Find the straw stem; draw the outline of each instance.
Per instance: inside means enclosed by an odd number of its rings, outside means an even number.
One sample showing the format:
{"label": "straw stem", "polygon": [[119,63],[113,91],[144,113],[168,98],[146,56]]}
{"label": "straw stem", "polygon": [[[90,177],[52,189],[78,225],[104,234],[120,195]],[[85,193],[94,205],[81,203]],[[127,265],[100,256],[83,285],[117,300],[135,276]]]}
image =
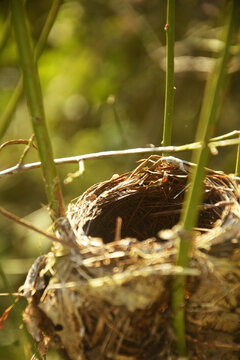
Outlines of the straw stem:
{"label": "straw stem", "polygon": [[[3,137],[9,126],[11,121],[12,116],[15,110],[23,91],[23,79],[21,74],[21,76],[9,101],[0,119],[0,139]],[[40,37],[36,46],[34,50],[34,57],[36,61],[39,59],[46,43],[49,33],[55,21],[62,0],[54,0],[53,2],[46,21],[42,30]],[[10,14],[9,17],[10,19]]]}
{"label": "straw stem", "polygon": [[[202,201],[203,195],[203,182],[205,174],[205,167],[207,164],[210,153],[208,145],[210,138],[214,136],[218,118],[217,116],[221,102],[224,79],[229,53],[230,42],[233,29],[233,23],[235,8],[238,0],[234,0],[229,3],[229,9],[227,23],[223,31],[224,45],[221,57],[216,62],[215,67],[210,75],[206,85],[202,107],[200,115],[199,123],[196,140],[201,143],[201,148],[193,151],[193,160],[197,165],[193,171],[192,177],[190,177],[190,187],[186,195],[183,214],[181,220],[183,230],[180,240],[177,264],[184,268],[188,266],[192,235],[192,230],[196,223],[199,213],[199,205]],[[177,339],[178,351],[181,356],[185,356],[187,351],[186,347],[185,324],[185,294],[186,276],[179,276],[174,279],[172,294],[172,304],[174,315],[173,323]]]}
{"label": "straw stem", "polygon": [[167,146],[171,145],[172,133],[172,125],[174,102],[174,94],[175,90],[174,83],[174,49],[175,27],[175,0],[167,0],[167,23],[164,28],[166,32],[166,74],[165,97],[165,102],[164,119],[163,136],[162,145]]}
{"label": "straw stem", "polygon": [[32,49],[30,36],[27,27],[26,16],[24,7],[22,1],[18,0],[11,0],[12,17],[19,54],[20,61],[23,74],[23,79],[25,91],[28,103],[29,112],[31,116],[32,124],[36,138],[45,186],[46,193],[48,200],[52,219],[55,220],[60,217],[65,215],[64,205],[60,183],[56,168],[54,163],[51,143],[46,123],[41,88],[37,68]]}
{"label": "straw stem", "polygon": [[236,162],[235,169],[235,175],[236,177],[239,176],[240,172],[240,146],[238,143],[237,150]]}

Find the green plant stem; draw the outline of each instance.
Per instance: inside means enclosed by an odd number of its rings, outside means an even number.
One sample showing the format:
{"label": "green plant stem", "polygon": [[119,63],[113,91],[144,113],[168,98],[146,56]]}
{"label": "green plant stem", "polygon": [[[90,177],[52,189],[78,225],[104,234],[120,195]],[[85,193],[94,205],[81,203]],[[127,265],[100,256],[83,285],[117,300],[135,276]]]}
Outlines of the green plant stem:
{"label": "green plant stem", "polygon": [[235,176],[239,176],[240,172],[240,145],[238,145],[237,148],[236,164],[235,167]]}
{"label": "green plant stem", "polygon": [[[0,53],[2,52],[6,45],[10,34],[11,34],[11,13],[10,11],[6,19],[2,29],[1,31],[0,46]],[[27,0],[23,0],[24,6]]]}
{"label": "green plant stem", "polygon": [[22,74],[7,105],[0,119],[0,139],[2,139],[8,128],[10,124],[12,116],[15,110],[17,104],[22,94],[23,88],[23,81]]}
{"label": "green plant stem", "polygon": [[22,165],[25,158],[27,154],[33,145],[34,135],[32,135],[29,140],[28,144],[27,145],[24,149],[23,153],[22,153],[18,162],[19,167],[20,166]]}
{"label": "green plant stem", "polygon": [[[187,267],[189,262],[189,253],[191,245],[192,234],[191,232],[197,221],[199,213],[199,206],[203,197],[203,181],[205,174],[204,168],[207,164],[210,152],[208,145],[209,140],[214,135],[217,125],[219,107],[221,102],[224,79],[229,53],[230,42],[233,28],[235,7],[237,0],[231,1],[226,28],[225,26],[223,33],[225,47],[223,49],[222,55],[216,62],[215,67],[207,82],[200,116],[196,140],[202,144],[201,148],[193,151],[193,160],[197,165],[190,179],[190,187],[186,195],[183,214],[181,220],[183,230],[180,239],[177,264],[182,267]],[[185,320],[185,309],[184,305],[186,278],[185,276],[177,276],[173,283],[172,302],[172,306],[174,314],[174,318],[173,323],[177,339],[178,350],[180,355],[185,357],[186,353]]]}
{"label": "green plant stem", "polygon": [[116,100],[114,95],[110,95],[107,100],[107,103],[112,107],[114,118],[116,124],[122,139],[122,144],[126,147],[128,147],[128,140],[123,127],[122,124],[120,117],[117,110],[116,104]]}
{"label": "green plant stem", "polygon": [[117,126],[122,139],[123,146],[128,147],[128,142],[126,137],[125,132],[123,128],[122,123],[119,116],[116,106],[115,102],[114,104],[113,102],[112,107],[115,121]]}
{"label": "green plant stem", "polygon": [[48,36],[50,32],[55,21],[56,17],[58,13],[59,8],[63,0],[54,0],[51,7],[47,18],[41,33],[38,41],[34,50],[34,56],[35,62],[40,57],[47,41]]}
{"label": "green plant stem", "polygon": [[166,74],[165,97],[165,102],[164,119],[163,136],[162,145],[165,146],[171,145],[172,131],[173,108],[174,106],[174,94],[175,90],[174,85],[174,48],[175,26],[175,0],[167,0],[167,24],[165,25],[166,37]]}
{"label": "green plant stem", "polygon": [[36,138],[45,186],[46,194],[48,199],[51,216],[54,221],[58,218],[65,215],[64,205],[59,177],[54,163],[51,143],[46,123],[41,88],[37,68],[32,49],[30,36],[27,28],[25,10],[21,0],[11,0],[12,17],[19,54],[20,61],[23,74],[23,81],[33,128]]}
{"label": "green plant stem", "polygon": [[[0,139],[3,137],[10,124],[11,119],[23,91],[23,79],[22,74],[9,101],[0,119]],[[54,0],[43,28],[40,37],[34,50],[34,59],[37,61],[41,55],[47,40],[50,31],[55,21],[62,0]],[[10,14],[9,17],[10,20]]]}
{"label": "green plant stem", "polygon": [[11,14],[9,13],[6,19],[1,32],[2,35],[0,41],[0,51],[1,53],[6,44],[10,33],[11,27]]}

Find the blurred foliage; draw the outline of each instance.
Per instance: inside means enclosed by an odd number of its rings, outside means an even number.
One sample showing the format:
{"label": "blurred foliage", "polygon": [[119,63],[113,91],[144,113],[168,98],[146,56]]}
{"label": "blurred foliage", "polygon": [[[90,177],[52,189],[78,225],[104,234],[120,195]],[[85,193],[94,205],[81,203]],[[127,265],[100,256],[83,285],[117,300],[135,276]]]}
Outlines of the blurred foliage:
{"label": "blurred foliage", "polygon": [[[64,0],[44,51],[38,64],[44,98],[46,115],[56,157],[72,156],[92,152],[141,146],[149,144],[160,145],[162,136],[165,81],[165,34],[166,0],[91,0]],[[175,84],[176,88],[173,130],[173,144],[177,145],[193,142],[199,114],[206,77],[212,66],[213,61],[222,45],[218,38],[222,24],[223,0],[178,0],[176,4],[176,73]],[[45,206],[46,200],[40,169],[1,179],[1,205],[45,230],[49,230],[50,222]],[[23,283],[27,270],[35,257],[47,251],[50,246],[49,241],[1,218],[0,253],[3,266],[14,291]],[[63,188],[66,203],[78,196],[89,186],[110,177],[115,173],[122,173],[133,168],[138,157],[132,156],[89,161],[85,163],[85,173]],[[232,73],[220,119],[219,135],[239,128],[240,100],[240,34],[236,34],[235,43],[231,50],[233,56],[228,70]],[[0,58],[0,114],[4,111],[20,75],[15,41],[12,30]],[[2,359],[29,359],[13,315],[11,313],[0,335],[0,351]],[[1,142],[19,138],[28,139],[32,132],[24,96],[18,105],[10,126]],[[29,0],[26,5],[33,41],[37,41],[51,4],[51,0]],[[236,148],[220,149],[219,154],[212,159],[211,167],[229,172],[234,172]],[[24,145],[13,145],[4,148],[0,154],[0,170],[5,169],[17,163],[24,149]],[[60,165],[59,170],[62,180],[66,178],[68,173],[78,171],[77,165]],[[0,29],[4,26],[8,13],[8,1],[1,0]],[[31,149],[25,161],[30,162],[38,160],[36,150]],[[0,312],[10,305],[8,297],[0,297]],[[190,153],[176,155],[189,160]],[[123,130],[119,131],[119,119]],[[49,359],[59,358],[52,354]]]}

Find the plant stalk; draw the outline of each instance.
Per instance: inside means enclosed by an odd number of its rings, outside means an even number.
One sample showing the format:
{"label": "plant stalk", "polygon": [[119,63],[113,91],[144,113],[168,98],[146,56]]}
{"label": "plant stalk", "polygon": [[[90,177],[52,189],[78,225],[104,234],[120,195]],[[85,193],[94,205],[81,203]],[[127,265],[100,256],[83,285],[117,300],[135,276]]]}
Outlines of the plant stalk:
{"label": "plant stalk", "polygon": [[240,146],[238,143],[237,150],[236,162],[235,169],[235,175],[236,177],[239,176],[240,172]]}
{"label": "plant stalk", "polygon": [[52,220],[55,221],[56,219],[65,215],[64,205],[60,182],[54,161],[51,143],[45,118],[41,88],[37,68],[32,49],[30,36],[27,27],[25,10],[21,0],[11,0],[12,17],[19,54],[20,62],[23,74],[23,82],[28,104],[29,111],[31,118],[39,153],[47,198],[49,203],[50,213]]}
{"label": "plant stalk", "polygon": [[[189,254],[191,246],[192,234],[192,230],[197,221],[199,213],[199,205],[202,201],[203,193],[205,170],[210,153],[208,144],[211,137],[213,137],[216,130],[219,110],[221,102],[226,69],[229,55],[229,49],[233,30],[235,7],[237,4],[237,0],[234,0],[229,3],[229,8],[227,21],[223,31],[224,47],[221,56],[216,62],[213,71],[209,77],[206,85],[197,134],[196,141],[201,143],[201,149],[194,150],[192,161],[197,164],[190,179],[190,186],[189,190],[186,194],[183,214],[180,220],[183,230],[180,239],[178,254],[177,265],[184,268],[188,266],[189,260]],[[173,323],[175,332],[177,339],[178,350],[180,356],[186,356],[187,352],[185,330],[185,298],[186,276],[177,276],[173,282],[172,297],[172,305],[174,316]]]}
{"label": "plant stalk", "polygon": [[11,27],[11,14],[9,13],[6,19],[1,32],[0,45],[0,54],[2,51],[5,47],[10,33]]}
{"label": "plant stalk", "polygon": [[164,123],[163,132],[163,136],[162,145],[167,146],[171,145],[172,135],[172,123],[173,119],[174,99],[174,94],[175,90],[174,83],[174,52],[175,30],[175,0],[167,0],[167,23],[164,28],[166,32],[166,74],[165,97]]}
{"label": "plant stalk", "polygon": [[[23,90],[23,79],[22,74],[8,103],[0,119],[0,139],[3,137],[9,126],[11,121],[12,116],[16,108],[18,102],[22,94]],[[40,37],[34,50],[34,59],[37,61],[41,55],[47,40],[50,31],[55,21],[62,0],[54,0],[43,28]],[[9,17],[10,19],[10,14]]]}

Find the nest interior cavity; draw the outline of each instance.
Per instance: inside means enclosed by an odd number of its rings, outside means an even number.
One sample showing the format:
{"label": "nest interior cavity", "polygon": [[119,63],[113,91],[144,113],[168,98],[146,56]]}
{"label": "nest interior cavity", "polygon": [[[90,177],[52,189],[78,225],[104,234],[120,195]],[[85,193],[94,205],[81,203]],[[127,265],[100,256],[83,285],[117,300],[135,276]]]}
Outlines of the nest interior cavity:
{"label": "nest interior cavity", "polygon": [[[92,187],[74,203],[70,207],[70,217],[72,226],[78,238],[84,234],[88,236],[102,238],[104,243],[108,243],[120,238],[135,238],[141,241],[153,237],[158,238],[159,230],[170,229],[178,223],[182,209],[189,171],[189,165],[176,161],[176,158],[168,157],[168,161],[156,156],[157,162],[150,158],[142,162],[135,171],[121,176],[115,176],[110,180]],[[226,175],[211,171],[205,181],[205,191],[197,228],[204,232],[214,227],[217,220],[220,227],[223,211],[232,201],[236,202],[236,192],[233,188],[233,183]],[[119,230],[118,226],[118,218],[122,219]]]}

